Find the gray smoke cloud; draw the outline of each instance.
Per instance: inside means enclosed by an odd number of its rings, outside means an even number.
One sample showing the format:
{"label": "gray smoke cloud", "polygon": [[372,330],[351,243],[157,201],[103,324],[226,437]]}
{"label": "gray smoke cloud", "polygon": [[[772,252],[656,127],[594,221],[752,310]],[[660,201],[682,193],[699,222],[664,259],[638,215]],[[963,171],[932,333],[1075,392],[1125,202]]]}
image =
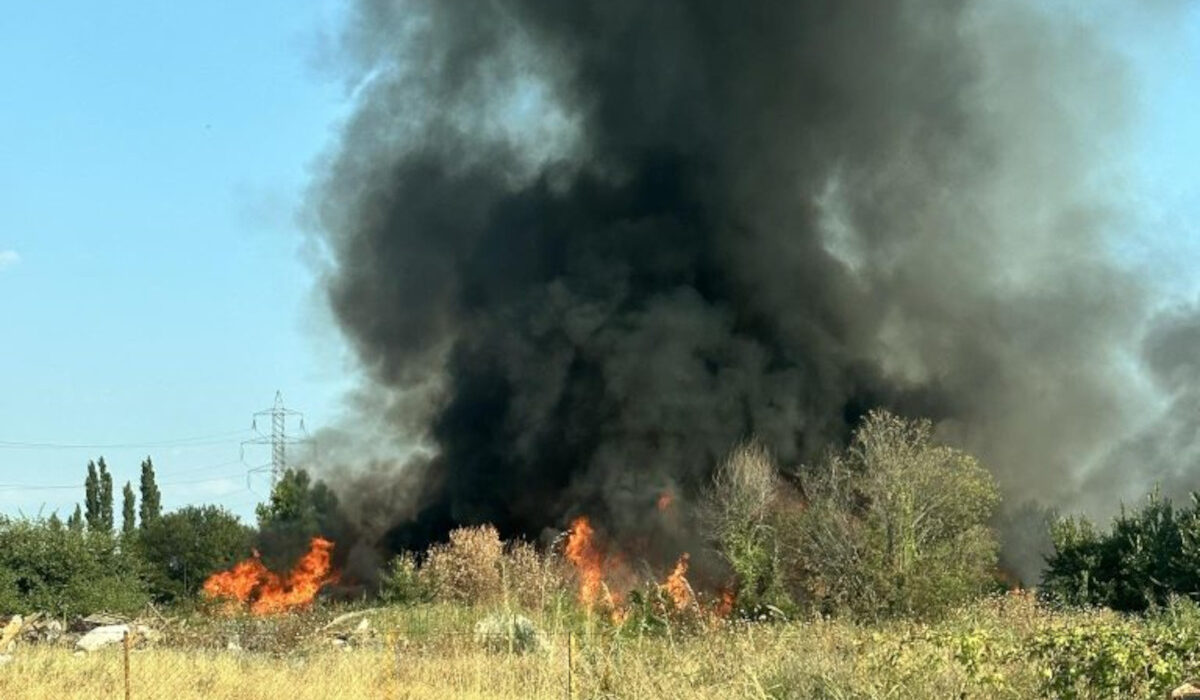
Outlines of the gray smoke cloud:
{"label": "gray smoke cloud", "polygon": [[[1110,254],[1124,218],[1111,202],[1132,117],[1133,79],[1125,62],[1099,31],[1069,11],[1020,2],[830,0],[766,1],[387,2],[358,1],[344,47],[359,100],[316,192],[329,304],[368,377],[358,400],[374,426],[368,435],[336,435],[324,458],[359,475],[345,495],[392,547],[420,544],[458,523],[494,522],[507,534],[535,535],[582,511],[631,536],[655,528],[652,504],[663,489],[693,495],[734,442],[756,434],[791,468],[846,438],[859,415],[876,405],[936,420],[941,436],[981,455],[1013,502],[1079,503],[1079,490],[1112,495],[1150,475],[1109,456],[1115,440],[1139,426],[1160,392],[1142,378],[1139,338],[1151,304],[1146,286]],[[1150,365],[1161,376],[1176,376],[1197,327],[1180,322],[1147,340]]]}

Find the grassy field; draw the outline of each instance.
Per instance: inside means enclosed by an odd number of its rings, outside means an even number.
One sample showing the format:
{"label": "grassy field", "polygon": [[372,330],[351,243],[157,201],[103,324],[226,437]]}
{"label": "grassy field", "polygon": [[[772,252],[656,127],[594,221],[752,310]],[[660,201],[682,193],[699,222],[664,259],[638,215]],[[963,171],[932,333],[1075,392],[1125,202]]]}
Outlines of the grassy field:
{"label": "grassy field", "polygon": [[[335,647],[319,628],[339,610],[323,610],[271,620],[191,617],[153,647],[136,647],[129,656],[133,698],[601,698],[711,698],[1158,697],[1200,668],[1200,618],[1191,605],[1151,618],[1126,618],[1103,612],[1050,612],[1026,596],[1004,596],[968,606],[934,625],[903,622],[870,625],[824,620],[748,624],[698,621],[650,628],[631,623],[619,628],[569,612],[537,616],[543,639],[536,651],[487,650],[471,633],[471,625],[488,611],[452,605],[381,609],[370,612],[372,634],[347,647]],[[124,687],[123,656],[119,648],[79,657],[60,647],[22,646],[0,670],[0,698],[76,698],[120,697]],[[229,639],[237,639],[243,650],[224,649]]]}

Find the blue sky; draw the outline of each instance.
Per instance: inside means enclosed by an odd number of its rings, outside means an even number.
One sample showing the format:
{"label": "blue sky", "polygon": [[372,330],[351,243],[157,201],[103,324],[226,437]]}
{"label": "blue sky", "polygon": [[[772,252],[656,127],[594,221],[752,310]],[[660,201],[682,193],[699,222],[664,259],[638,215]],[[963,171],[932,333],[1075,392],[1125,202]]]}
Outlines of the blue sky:
{"label": "blue sky", "polygon": [[[119,484],[135,478],[141,457],[153,454],[168,509],[188,502],[216,502],[252,520],[253,505],[267,491],[266,477],[245,472],[270,458],[262,448],[239,453],[253,413],[270,405],[276,389],[316,427],[334,418],[352,376],[342,346],[321,317],[296,215],[321,153],[327,152],[349,107],[349,92],[324,64],[345,8],[335,0],[180,3],[45,1],[10,7],[0,19],[0,357],[0,513],[68,513],[81,496],[86,460],[105,455]],[[1130,192],[1139,224],[1125,251],[1132,263],[1153,268],[1166,296],[1185,300],[1200,292],[1193,266],[1200,257],[1200,195],[1193,176],[1200,149],[1200,9],[1193,8],[1181,26],[1161,27],[1122,24],[1142,84]]]}
{"label": "blue sky", "polygon": [[[315,426],[330,418],[346,380],[345,365],[333,333],[317,331],[312,276],[301,255],[302,238],[295,214],[318,155],[329,148],[348,99],[344,87],[320,68],[320,55],[340,21],[340,2],[35,2],[7,9],[0,21],[0,64],[3,68],[0,129],[0,441],[98,445],[138,443],[135,448],[0,448],[0,512],[68,512],[83,495],[78,488],[19,489],[15,485],[62,486],[81,482],[87,460],[105,454],[119,484],[135,478],[141,457],[154,455],[168,508],[193,500],[215,501],[247,516],[258,497],[247,485],[238,447],[255,411],[271,405],[276,389]],[[249,449],[245,461],[253,466],[270,459],[266,450]],[[178,439],[212,435],[223,438],[180,443]],[[268,482],[256,477],[250,486],[261,494]]]}

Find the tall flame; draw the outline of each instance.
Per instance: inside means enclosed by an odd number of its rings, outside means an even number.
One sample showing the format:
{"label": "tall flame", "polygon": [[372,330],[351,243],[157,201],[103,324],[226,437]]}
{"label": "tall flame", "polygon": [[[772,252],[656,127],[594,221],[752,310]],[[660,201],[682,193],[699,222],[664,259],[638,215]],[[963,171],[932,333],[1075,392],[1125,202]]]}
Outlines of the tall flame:
{"label": "tall flame", "polygon": [[337,573],[332,573],[331,554],[334,545],[331,541],[315,536],[311,541],[309,550],[285,576],[266,569],[257,552],[251,558],[236,564],[229,570],[211,575],[202,586],[205,594],[212,598],[222,598],[248,605],[251,613],[257,615],[268,615],[311,604],[322,587],[337,580]]}
{"label": "tall flame", "polygon": [[565,555],[574,566],[578,574],[580,587],[579,597],[582,604],[590,610],[597,601],[603,584],[604,566],[603,555],[596,546],[593,539],[594,531],[587,516],[580,516],[573,521],[566,544]]}
{"label": "tall flame", "polygon": [[669,595],[676,609],[682,611],[691,605],[694,596],[690,585],[686,578],[688,568],[689,554],[685,552],[679,559],[672,572],[662,585],[662,589]]}

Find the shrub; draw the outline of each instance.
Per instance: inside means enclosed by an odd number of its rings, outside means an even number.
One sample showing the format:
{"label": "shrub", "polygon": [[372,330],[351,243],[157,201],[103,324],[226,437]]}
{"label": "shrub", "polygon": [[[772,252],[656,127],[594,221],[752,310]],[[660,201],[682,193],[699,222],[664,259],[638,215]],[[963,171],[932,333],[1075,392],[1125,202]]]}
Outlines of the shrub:
{"label": "shrub", "polygon": [[763,444],[753,441],[737,446],[716,470],[711,487],[706,494],[703,517],[720,553],[735,575],[739,606],[746,612],[753,612],[765,605],[787,605],[780,569],[779,542],[776,529],[781,488],[773,461]]}
{"label": "shrub", "polygon": [[566,580],[560,559],[552,556],[544,556],[530,543],[519,541],[508,544],[501,561],[501,571],[505,600],[532,609],[542,609],[559,594],[566,590]]}
{"label": "shrub", "polygon": [[802,481],[806,507],[791,510],[782,527],[788,566],[803,598],[826,610],[844,609],[859,616],[933,615],[988,590],[997,560],[997,542],[987,523],[999,501],[998,489],[989,473],[969,454],[932,441],[932,425],[927,421],[910,421],[884,411],[872,411],[856,431],[848,448],[804,473]]}
{"label": "shrub", "polygon": [[490,525],[458,528],[450,532],[448,543],[430,547],[425,567],[431,578],[436,596],[443,600],[473,603],[487,603],[496,601],[502,596],[501,563],[503,545],[495,528]]}
{"label": "shrub", "polygon": [[83,615],[99,611],[132,612],[142,607],[148,599],[145,585],[140,576],[142,565],[136,554],[108,533],[100,532],[88,533],[53,527],[39,521],[0,519],[0,613],[27,613],[40,611],[62,616]]}
{"label": "shrub", "polygon": [[235,515],[217,506],[189,506],[156,518],[139,533],[138,541],[148,566],[147,574],[153,595],[158,600],[170,602],[192,598],[196,595],[204,581],[210,574],[227,568],[250,555],[253,531],[242,524]]}
{"label": "shrub", "polygon": [[420,568],[414,556],[408,552],[404,552],[392,559],[382,571],[380,581],[380,597],[384,602],[396,604],[412,604],[428,602],[434,598],[435,589],[430,576]]}
{"label": "shrub", "polygon": [[1041,591],[1049,600],[1072,606],[1089,605],[1104,606],[1123,611],[1140,611],[1164,605],[1175,595],[1200,596],[1200,499],[1193,494],[1191,508],[1176,509],[1169,500],[1153,492],[1141,508],[1130,510],[1123,508],[1108,532],[1099,531],[1085,518],[1063,518],[1052,529],[1054,553],[1049,557]]}

